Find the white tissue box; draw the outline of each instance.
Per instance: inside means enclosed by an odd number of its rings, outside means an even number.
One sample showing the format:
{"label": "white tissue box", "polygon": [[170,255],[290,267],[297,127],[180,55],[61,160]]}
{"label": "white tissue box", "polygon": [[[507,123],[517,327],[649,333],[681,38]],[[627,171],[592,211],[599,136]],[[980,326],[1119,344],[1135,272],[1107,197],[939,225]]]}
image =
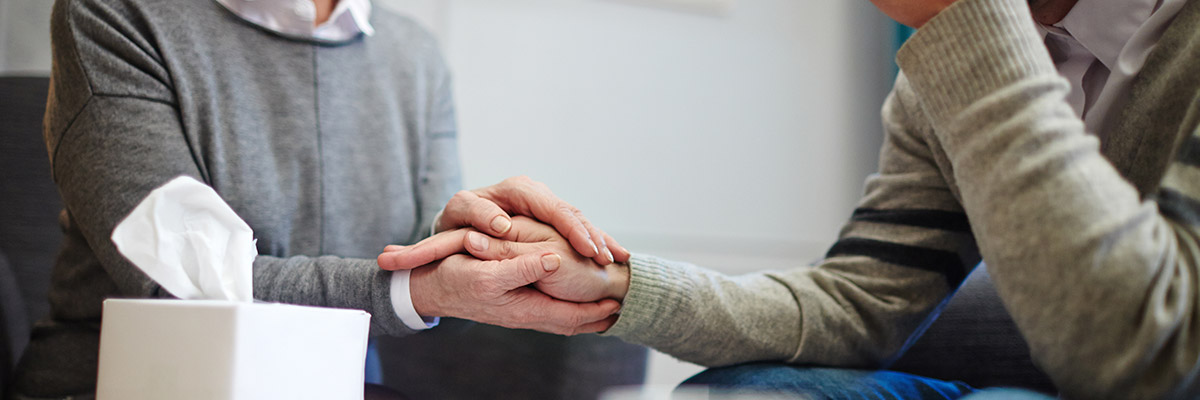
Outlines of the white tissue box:
{"label": "white tissue box", "polygon": [[111,299],[104,302],[99,359],[97,396],[99,400],[178,399],[363,399],[364,371],[370,315],[363,311],[274,304],[203,300],[125,300]]}

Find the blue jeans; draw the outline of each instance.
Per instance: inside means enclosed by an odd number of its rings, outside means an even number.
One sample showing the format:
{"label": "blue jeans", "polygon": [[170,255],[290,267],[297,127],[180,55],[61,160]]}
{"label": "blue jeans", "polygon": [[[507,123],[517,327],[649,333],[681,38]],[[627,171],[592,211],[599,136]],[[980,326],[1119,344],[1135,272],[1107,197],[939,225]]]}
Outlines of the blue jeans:
{"label": "blue jeans", "polygon": [[774,393],[797,395],[801,398],[811,399],[957,399],[976,391],[962,382],[947,382],[894,371],[876,371],[792,366],[779,364],[746,364],[737,366],[709,369],[688,379],[682,385],[705,385],[716,391]]}
{"label": "blue jeans", "polygon": [[962,400],[1053,400],[1056,398],[1039,393],[1017,389],[1011,389],[998,388],[994,389],[989,389],[978,391],[961,399]]}

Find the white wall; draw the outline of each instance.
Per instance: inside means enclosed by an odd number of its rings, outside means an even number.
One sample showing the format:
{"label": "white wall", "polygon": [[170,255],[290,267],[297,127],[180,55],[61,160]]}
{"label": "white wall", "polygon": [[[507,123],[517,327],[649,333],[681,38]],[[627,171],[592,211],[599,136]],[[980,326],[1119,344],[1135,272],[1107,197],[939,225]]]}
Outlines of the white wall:
{"label": "white wall", "polygon": [[0,74],[19,75],[36,75],[45,76],[49,74],[51,58],[49,43],[49,16],[53,0],[0,0]]}
{"label": "white wall", "polygon": [[436,35],[440,37],[444,37],[444,27],[448,24],[449,0],[372,0],[373,6],[386,8],[409,16],[416,20],[430,30]]}

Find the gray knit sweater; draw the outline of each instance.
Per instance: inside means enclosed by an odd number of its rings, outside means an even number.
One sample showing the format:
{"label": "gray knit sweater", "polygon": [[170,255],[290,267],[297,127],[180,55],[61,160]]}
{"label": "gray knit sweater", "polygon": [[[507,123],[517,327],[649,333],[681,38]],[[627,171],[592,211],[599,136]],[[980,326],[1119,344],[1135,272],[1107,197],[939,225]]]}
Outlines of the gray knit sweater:
{"label": "gray knit sweater", "polygon": [[19,391],[31,396],[53,396],[94,391],[101,302],[108,297],[151,297],[168,295],[115,251],[110,239],[112,229],[149,191],[179,175],[190,175],[212,186],[254,230],[259,252],[253,271],[255,297],[266,301],[361,309],[372,313],[372,333],[410,334],[394,312],[389,294],[390,272],[380,271],[374,259],[387,243],[410,243],[426,235],[432,219],[460,184],[454,115],[448,73],[433,39],[413,22],[378,8],[371,15],[377,34],[338,43],[320,43],[280,37],[242,20],[211,0],[58,0],[52,16],[53,58],[52,84],[44,131],[55,178],[66,206],[61,221],[65,234],[64,246],[53,270],[50,318],[39,323],[20,368]]}
{"label": "gray knit sweater", "polygon": [[903,73],[883,109],[886,134],[879,171],[868,180],[864,198],[823,262],[816,266],[729,278],[691,265],[639,255],[632,260],[632,283],[619,321],[606,333],[654,347],[683,359],[711,366],[758,360],[864,367],[882,366],[897,355],[915,329],[983,258],[1006,306],[1029,343],[1034,357],[1069,398],[1194,398],[1200,395],[1200,138],[1196,134],[1200,93],[1200,1],[1190,1],[1161,39],[1134,84],[1129,105],[1117,116],[1121,121],[1102,148],[1065,101],[1070,86],[1056,72],[1024,0],[960,0],[922,28],[897,56]]}

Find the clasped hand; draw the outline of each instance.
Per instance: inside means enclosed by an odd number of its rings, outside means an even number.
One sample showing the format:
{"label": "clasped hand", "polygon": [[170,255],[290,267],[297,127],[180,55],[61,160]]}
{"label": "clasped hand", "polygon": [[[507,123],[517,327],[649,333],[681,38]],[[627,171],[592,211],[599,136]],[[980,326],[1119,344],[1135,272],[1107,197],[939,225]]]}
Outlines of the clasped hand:
{"label": "clasped hand", "polygon": [[[449,316],[513,328],[530,329],[565,335],[605,331],[614,323],[629,282],[628,267],[613,261],[626,261],[630,254],[607,235],[591,226],[575,208],[557,198],[543,185],[522,177],[507,180],[497,185],[475,191],[461,192],[448,203],[441,218],[439,229],[447,229],[412,246],[388,246],[378,258],[379,265],[386,270],[411,269],[410,292],[415,310],[422,316]],[[553,227],[523,216],[509,217],[505,209],[547,220]],[[576,241],[563,237],[561,231],[577,235]]]}

